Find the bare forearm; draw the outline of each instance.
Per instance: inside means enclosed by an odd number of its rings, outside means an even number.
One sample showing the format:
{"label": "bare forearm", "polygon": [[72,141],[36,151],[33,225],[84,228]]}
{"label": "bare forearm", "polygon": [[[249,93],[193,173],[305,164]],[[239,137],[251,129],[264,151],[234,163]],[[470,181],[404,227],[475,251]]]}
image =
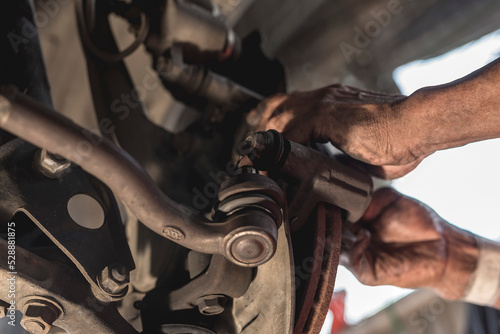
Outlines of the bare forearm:
{"label": "bare forearm", "polygon": [[406,114],[402,118],[411,128],[407,133],[413,137],[409,139],[412,143],[414,153],[419,156],[443,149],[465,145],[471,142],[500,137],[500,59],[499,59],[463,78],[448,84],[440,86],[424,88],[416,92],[403,102],[401,112]]}
{"label": "bare forearm", "polygon": [[451,225],[444,225],[443,230],[447,245],[447,254],[446,267],[440,280],[432,287],[444,298],[452,300],[461,300],[475,304],[494,307],[500,310],[500,243],[480,237]]}
{"label": "bare forearm", "polygon": [[458,300],[462,298],[467,289],[471,275],[476,270],[479,251],[476,235],[452,225],[447,223],[443,225],[443,235],[446,242],[446,264],[445,269],[441,278],[433,287],[443,297],[450,300]]}

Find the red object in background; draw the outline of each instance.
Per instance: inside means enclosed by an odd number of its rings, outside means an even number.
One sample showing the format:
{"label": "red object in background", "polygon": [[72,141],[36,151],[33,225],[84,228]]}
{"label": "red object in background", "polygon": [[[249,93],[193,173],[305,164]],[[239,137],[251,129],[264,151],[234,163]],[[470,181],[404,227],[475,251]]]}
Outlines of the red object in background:
{"label": "red object in background", "polygon": [[346,293],[345,289],[340,291],[336,292],[335,291],[332,297],[329,308],[332,311],[334,320],[332,326],[331,334],[335,334],[340,332],[342,330],[347,327],[344,316],[345,312],[345,301]]}

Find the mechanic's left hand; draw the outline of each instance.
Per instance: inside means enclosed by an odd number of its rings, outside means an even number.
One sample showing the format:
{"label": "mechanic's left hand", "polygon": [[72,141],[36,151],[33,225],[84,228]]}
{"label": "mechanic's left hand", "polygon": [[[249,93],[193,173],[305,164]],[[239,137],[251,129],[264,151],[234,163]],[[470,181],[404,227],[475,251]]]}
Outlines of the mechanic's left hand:
{"label": "mechanic's left hand", "polygon": [[390,188],[384,188],[374,194],[372,202],[361,221],[352,226],[352,232],[356,235],[357,239],[353,246],[343,252],[341,259],[344,265],[351,270],[361,283],[368,285],[393,285],[405,288],[413,288],[424,287],[431,288],[447,299],[459,299],[463,294],[471,274],[475,269],[478,253],[475,236],[448,223],[427,206],[416,200],[405,196]]}
{"label": "mechanic's left hand", "polygon": [[374,175],[388,179],[398,178],[408,173],[416,167],[424,157],[414,156],[407,138],[410,125],[400,121],[398,116],[401,103],[406,99],[402,95],[389,95],[370,92],[342,85],[334,85],[307,92],[277,95],[262,102],[247,118],[248,122],[256,131],[274,129],[282,133],[286,138],[305,145],[311,141],[322,142],[330,141],[337,147],[352,157],[365,163],[378,166],[364,166]]}

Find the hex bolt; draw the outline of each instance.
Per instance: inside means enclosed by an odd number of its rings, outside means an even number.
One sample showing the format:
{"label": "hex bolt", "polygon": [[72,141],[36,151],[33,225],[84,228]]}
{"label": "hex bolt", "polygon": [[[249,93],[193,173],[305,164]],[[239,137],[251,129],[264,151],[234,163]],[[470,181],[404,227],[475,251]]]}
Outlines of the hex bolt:
{"label": "hex bolt", "polygon": [[246,174],[257,174],[257,173],[256,169],[251,166],[246,166],[246,165],[241,167],[235,171],[235,175]]}
{"label": "hex bolt", "polygon": [[70,171],[71,163],[70,161],[56,154],[53,154],[44,149],[42,149],[36,152],[34,162],[37,169],[45,176],[49,178],[56,179],[62,177]]}
{"label": "hex bolt", "polygon": [[23,310],[23,316],[20,323],[23,328],[27,331],[33,334],[47,334],[51,328],[53,323],[60,317],[62,313],[60,309],[53,304],[45,300],[30,300],[24,305]]}
{"label": "hex bolt", "polygon": [[130,279],[128,271],[126,267],[122,265],[114,265],[116,264],[105,267],[98,277],[98,282],[101,289],[107,294],[114,296],[121,296],[126,294]]}
{"label": "hex bolt", "polygon": [[222,296],[212,295],[214,296],[206,296],[199,299],[196,303],[198,307],[201,314],[209,316],[214,315],[220,314],[224,311],[224,307],[221,305],[224,301],[224,297]]}
{"label": "hex bolt", "polygon": [[117,267],[113,267],[111,270],[111,274],[114,280],[118,282],[123,282],[127,280],[128,280],[128,274],[126,268],[123,266],[119,266]]}

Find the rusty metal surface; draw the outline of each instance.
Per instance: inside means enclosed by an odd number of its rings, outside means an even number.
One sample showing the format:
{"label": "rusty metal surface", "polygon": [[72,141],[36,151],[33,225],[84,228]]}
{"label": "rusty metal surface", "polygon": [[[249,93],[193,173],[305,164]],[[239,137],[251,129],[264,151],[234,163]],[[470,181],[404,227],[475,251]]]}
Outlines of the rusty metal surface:
{"label": "rusty metal surface", "polygon": [[252,280],[253,269],[241,267],[236,265],[219,255],[214,255],[207,270],[202,274],[191,281],[186,285],[170,293],[168,297],[170,310],[176,310],[189,309],[198,305],[201,299],[205,296],[218,296],[230,298],[234,298],[241,297],[246,291]]}
{"label": "rusty metal surface", "polygon": [[299,184],[289,205],[289,217],[293,223],[292,230],[296,230],[301,227],[319,202],[324,202],[339,207],[347,212],[347,220],[354,222],[360,219],[370,202],[373,185],[372,179],[368,173],[357,170],[342,163],[337,157],[325,155],[309,147],[286,140],[281,134],[274,130],[256,132],[247,138],[248,146],[241,154],[247,154],[250,159],[258,168],[285,176],[293,182],[298,182]]}
{"label": "rusty metal surface", "polygon": [[328,156],[310,148],[287,140],[275,130],[252,134],[245,140],[246,144],[240,153],[247,155],[257,168],[268,171],[275,177],[279,177],[282,183],[287,184],[288,214],[295,240],[294,246],[295,254],[294,259],[296,263],[297,313],[294,334],[319,334],[328,310],[333,290],[340,254],[343,216],[349,221],[354,222],[361,217],[370,201],[373,186],[371,177],[367,174],[348,167],[332,156]]}
{"label": "rusty metal surface", "polygon": [[305,288],[303,288],[301,296],[297,296],[297,311],[294,332],[294,334],[304,333],[304,330],[309,324],[310,313],[315,305],[317,295],[316,294],[319,285],[322,272],[325,253],[326,236],[326,227],[325,210],[323,204],[319,204],[314,216],[316,216],[312,244],[313,244],[311,253],[306,253],[303,260],[299,263],[305,263],[308,259],[313,265],[308,269],[309,275],[299,278],[303,280],[306,279],[306,281],[300,284],[305,284]]}
{"label": "rusty metal surface", "polygon": [[[125,267],[127,272],[134,270],[134,265],[125,236],[118,209],[110,191],[100,182],[87,174],[77,167],[73,167],[67,175],[58,179],[50,179],[40,173],[33,166],[37,149],[29,144],[18,139],[0,146],[0,183],[2,187],[0,194],[0,221],[7,221],[13,217],[16,212],[23,212],[67,255],[80,271],[84,278],[99,292],[97,277],[104,269],[114,263],[118,263]],[[86,194],[97,200],[106,214],[105,221],[102,227],[95,229],[84,228],[73,221],[68,212],[67,203],[76,194]],[[110,296],[101,293],[100,297],[106,299]]]}
{"label": "rusty metal surface", "polygon": [[[23,259],[16,262],[16,308],[22,310],[33,300],[43,300],[60,306],[61,313],[53,325],[63,329],[69,333],[81,334],[85,333],[108,334],[139,334],[119,314],[114,303],[103,303],[93,296],[90,286],[77,270],[48,261],[18,246],[16,250],[17,259]],[[8,265],[8,244],[6,240],[0,238],[0,281],[5,283],[0,284],[0,300],[12,300],[8,297],[10,286],[7,279],[12,277]]]}
{"label": "rusty metal surface", "polygon": [[[295,260],[299,263],[296,280],[300,280],[303,287],[296,285],[301,293],[297,297],[297,314],[295,323],[294,334],[318,334],[321,330],[323,324],[328,310],[333,292],[337,269],[339,264],[341,241],[342,219],[340,209],[323,203],[320,203],[308,223],[314,224],[314,226],[307,226],[303,228],[314,230],[313,236],[312,247],[308,250],[301,249],[302,253],[296,255]],[[312,235],[302,230],[298,232],[307,235]]]}
{"label": "rusty metal surface", "polygon": [[143,223],[157,233],[187,248],[210,254],[222,254],[234,263],[252,266],[262,264],[251,258],[242,261],[237,259],[229,252],[232,242],[241,229],[261,229],[275,239],[276,225],[263,219],[255,219],[244,214],[236,217],[230,216],[225,222],[213,223],[201,216],[197,216],[165,195],[144,170],[129,154],[106,139],[90,133],[56,112],[17,92],[11,85],[1,91],[0,127],[28,141],[74,162],[109,186],[113,191],[137,217]]}
{"label": "rusty metal surface", "polygon": [[335,157],[330,157],[310,148],[292,142],[289,156],[281,171],[283,173],[301,180],[301,184],[295,196],[289,206],[291,219],[297,218],[296,223],[299,227],[318,202],[324,202],[339,207],[347,212],[347,221],[354,222],[360,219],[371,201],[371,195],[373,188],[372,180],[369,174],[345,165]]}
{"label": "rusty metal surface", "polygon": [[[294,321],[295,303],[295,269],[293,259],[293,252],[290,233],[287,222],[279,228],[278,247],[275,256],[267,263],[257,268],[257,273],[248,290],[242,297],[235,299],[233,304],[232,313],[235,323],[235,333],[242,334],[257,334],[265,332],[267,334],[285,334],[292,333]],[[226,333],[223,329],[216,333]]]}
{"label": "rusty metal surface", "polygon": [[[316,240],[315,250],[314,256],[318,258],[320,265],[318,272],[313,271],[311,278],[315,277],[314,281],[310,280],[307,285],[313,285],[309,295],[305,295],[305,300],[297,320],[294,332],[296,334],[316,334],[320,333],[328,311],[334,288],[335,281],[340,255],[342,227],[342,221],[340,209],[326,205],[320,203],[317,210],[317,232],[325,231],[323,236],[318,236]],[[322,257],[315,251],[320,248],[323,249]],[[321,242],[324,246],[318,246]],[[303,307],[308,304],[308,308]]]}
{"label": "rusty metal surface", "polygon": [[[154,230],[159,234],[182,245],[201,251],[228,255],[232,239],[238,246],[240,258],[258,248],[244,240],[239,240],[241,229],[250,227],[271,235],[269,244],[275,243],[276,231],[268,226],[280,225],[282,212],[269,203],[280,201],[273,197],[272,191],[269,199],[263,196],[270,194],[264,189],[259,189],[260,195],[247,194],[235,199],[232,192],[220,203],[219,210],[231,218],[226,218],[217,223],[195,216],[166,197],[131,159],[122,157],[114,148],[101,138],[56,117],[59,121],[59,125],[65,125],[68,137],[58,136],[59,131],[65,132],[61,128],[51,127],[48,116],[35,113],[25,118],[17,118],[17,134],[29,136],[34,143],[38,145],[54,140],[52,148],[64,147],[60,150],[77,159],[78,153],[77,144],[91,149],[92,154],[81,156],[76,161],[86,168],[93,163],[92,169],[95,173],[99,170],[104,181],[111,179],[114,188],[127,193],[125,202],[130,206],[143,222],[151,226],[154,220]],[[115,133],[109,134],[111,138],[119,132],[119,143],[147,169],[156,183],[164,182],[162,189],[169,188],[170,193],[176,193],[176,188],[167,185],[182,183],[166,171],[173,163],[173,159],[184,160],[181,156],[187,152],[183,147],[191,145],[197,140],[191,137],[187,139],[171,135],[148,122],[141,104],[134,108],[129,118],[124,122],[108,107],[119,98],[120,94],[132,92],[134,84],[127,73],[120,73],[126,66],[122,63],[113,65],[101,63],[90,70],[90,75],[94,77],[93,92],[101,107],[100,121],[107,120],[111,113],[113,123],[118,126]],[[294,318],[294,285],[293,280],[294,270],[288,225],[284,224],[280,228],[276,254],[272,259],[255,270],[257,274],[244,295],[236,300],[231,311],[237,322],[238,333],[258,333],[264,330],[279,334],[291,332]],[[361,186],[352,181],[354,177],[335,164],[321,163],[328,166],[329,170],[317,169],[313,162],[315,155],[301,155],[302,151],[298,150],[297,161],[290,160],[293,167],[286,172],[302,177],[304,182],[298,193],[305,196],[296,196],[291,208],[292,216],[296,230],[300,228],[299,220],[307,216],[319,201],[328,199],[332,202],[344,208],[354,218],[366,200],[366,193],[355,193],[359,189],[366,190],[366,184],[362,182]],[[223,295],[234,284],[240,282],[240,289],[246,288],[249,278],[247,274],[253,269],[236,267],[220,256],[216,255],[217,265],[210,269],[211,277],[191,277],[192,283],[174,292],[174,301],[183,305],[178,308],[190,307],[197,305],[207,313],[217,313],[221,310],[214,298],[219,298],[219,292]],[[330,296],[336,269],[335,248],[338,244],[326,242],[320,245],[316,240],[313,256],[317,253],[324,256],[315,260],[314,269],[299,317],[301,330],[305,333],[317,333],[319,324],[323,323],[325,308]],[[98,286],[112,294],[120,292],[129,279],[125,274],[130,268],[122,271],[120,265],[103,256],[100,260],[108,264],[99,271],[95,268],[91,268],[92,273],[86,277],[93,285],[98,276]],[[45,231],[59,247],[72,257],[88,245],[83,242],[67,245],[65,237],[70,237],[79,241],[83,239],[72,233],[61,236],[62,227],[53,226]],[[9,105],[7,101],[0,101],[0,122],[6,124],[14,119],[34,105],[22,98],[16,99],[19,104],[14,116],[1,107]],[[215,87],[210,96],[216,96],[215,101],[224,100],[235,94],[231,82],[222,80]],[[51,211],[55,204],[48,198],[43,198],[39,203],[48,207],[44,210],[34,205],[26,213],[37,211],[49,216],[62,210],[65,205],[57,206]],[[65,186],[70,187],[74,185],[67,182],[74,176],[90,178],[78,168],[69,170],[68,178],[64,175],[51,181],[64,184],[52,188],[58,191]],[[104,321],[104,325],[85,329],[85,332],[91,331],[111,333],[118,330]],[[329,231],[330,226],[320,219],[317,235],[341,234]],[[246,212],[235,219],[234,214],[243,206],[258,206],[260,212]],[[95,197],[103,197],[98,201],[104,206],[113,198],[96,190]],[[231,283],[229,269],[233,272],[244,272],[242,283],[236,278]],[[200,288],[214,296],[199,302],[197,298]],[[340,211],[335,210],[328,219],[334,221],[340,220]],[[36,221],[36,215],[29,216],[42,228],[47,224],[43,221]],[[219,279],[229,286],[225,289],[215,284]],[[164,327],[166,332],[175,331],[176,324]],[[36,183],[38,190],[47,188],[47,183]],[[97,242],[103,242],[94,235],[86,235],[82,238],[92,238]],[[31,170],[22,176],[32,177],[36,170]],[[15,194],[19,189],[12,188],[4,193]],[[324,213],[321,206],[318,217],[324,217],[330,212]],[[338,189],[348,194],[343,198],[338,196]],[[238,291],[227,295],[235,297],[244,292]],[[171,148],[182,152],[164,153]],[[36,319],[41,312],[30,312]],[[110,307],[109,315],[114,316],[116,312]],[[72,259],[76,265],[85,260]],[[36,198],[26,197],[31,202],[37,202]],[[231,88],[224,94],[220,95],[221,90]],[[97,31],[97,35],[105,36],[103,31]],[[44,314],[43,318],[47,318],[47,326],[51,319]],[[114,43],[108,43],[111,49],[115,48]],[[129,173],[123,171],[122,167],[129,168]],[[97,261],[95,266],[102,267],[102,263]],[[122,325],[121,320],[116,320],[115,324]],[[55,175],[54,171],[45,168],[48,172]],[[318,178],[313,177],[314,173],[320,173]],[[96,257],[94,253],[90,252],[88,256]],[[129,328],[125,328],[123,333],[128,333]],[[80,328],[72,327],[77,333]],[[81,315],[85,316],[89,313],[85,311]],[[331,171],[341,170],[340,174]],[[301,169],[302,164],[309,167]],[[216,272],[218,268],[225,272]],[[202,332],[210,332],[202,329],[198,329]],[[116,159],[109,159],[109,154]],[[339,181],[346,183],[339,186]],[[241,184],[234,188],[246,186]],[[116,209],[113,215],[117,218]],[[105,253],[110,257],[114,254]],[[200,169],[207,167],[203,164]],[[81,287],[76,283],[75,288]],[[177,138],[182,144],[176,142]],[[70,320],[63,317],[64,321]]]}

